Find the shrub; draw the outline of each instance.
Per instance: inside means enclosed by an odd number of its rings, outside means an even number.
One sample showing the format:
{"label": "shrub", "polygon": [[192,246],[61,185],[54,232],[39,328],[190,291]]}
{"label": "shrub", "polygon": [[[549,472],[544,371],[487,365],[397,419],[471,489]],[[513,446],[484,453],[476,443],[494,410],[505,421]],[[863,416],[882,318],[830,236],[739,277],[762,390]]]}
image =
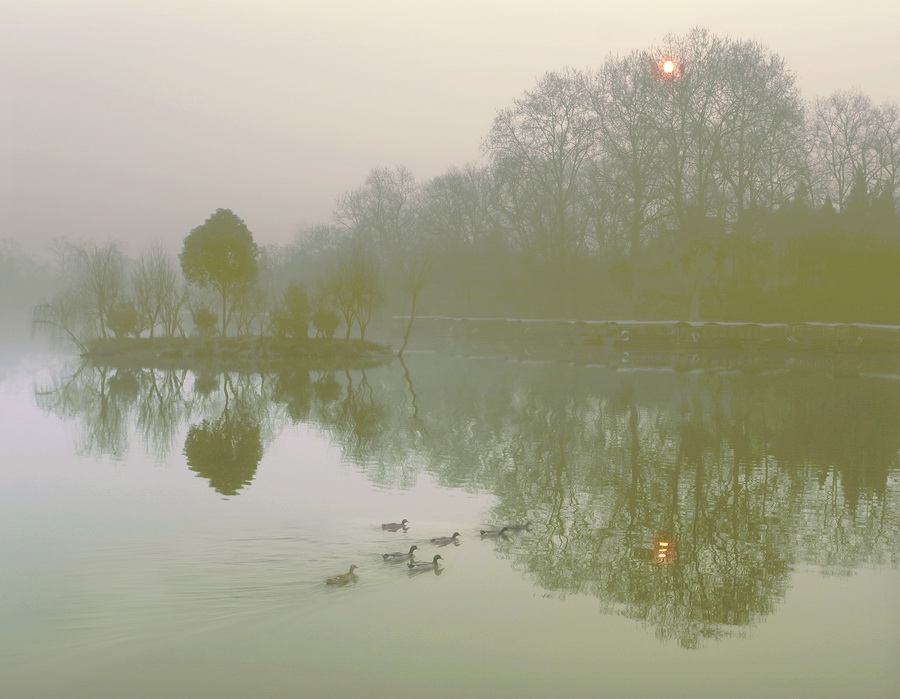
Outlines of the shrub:
{"label": "shrub", "polygon": [[336,330],[340,323],[340,318],[335,312],[324,309],[320,309],[315,312],[312,318],[313,325],[316,330],[316,337],[324,337],[328,339],[333,339]]}
{"label": "shrub", "polygon": [[192,310],[192,317],[195,333],[200,337],[204,338],[212,336],[216,329],[218,318],[209,308],[201,307],[196,309]]}
{"label": "shrub", "polygon": [[280,305],[271,312],[272,331],[276,336],[291,338],[307,338],[308,332],[310,306],[307,289],[304,285],[292,283],[285,292]]}

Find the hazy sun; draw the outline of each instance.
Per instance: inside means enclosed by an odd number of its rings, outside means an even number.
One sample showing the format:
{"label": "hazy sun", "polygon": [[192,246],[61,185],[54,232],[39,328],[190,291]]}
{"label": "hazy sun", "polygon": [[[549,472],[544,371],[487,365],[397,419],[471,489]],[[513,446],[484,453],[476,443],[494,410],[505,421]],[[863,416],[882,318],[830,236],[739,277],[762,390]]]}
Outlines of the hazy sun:
{"label": "hazy sun", "polygon": [[667,74],[672,74],[675,70],[675,63],[671,60],[667,60],[663,63],[662,68],[663,72]]}

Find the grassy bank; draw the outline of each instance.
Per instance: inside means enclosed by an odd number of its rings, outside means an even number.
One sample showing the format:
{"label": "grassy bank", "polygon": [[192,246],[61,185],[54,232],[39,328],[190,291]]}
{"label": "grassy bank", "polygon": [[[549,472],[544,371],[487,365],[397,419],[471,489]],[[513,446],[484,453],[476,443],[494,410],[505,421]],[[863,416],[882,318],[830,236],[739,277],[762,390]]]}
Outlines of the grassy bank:
{"label": "grassy bank", "polygon": [[293,339],[249,336],[245,337],[183,338],[134,338],[104,339],[93,342],[84,357],[97,365],[151,368],[209,368],[212,364],[224,370],[238,370],[251,371],[281,365],[302,365],[311,369],[355,369],[380,365],[390,361],[392,353],[389,347],[359,340]]}

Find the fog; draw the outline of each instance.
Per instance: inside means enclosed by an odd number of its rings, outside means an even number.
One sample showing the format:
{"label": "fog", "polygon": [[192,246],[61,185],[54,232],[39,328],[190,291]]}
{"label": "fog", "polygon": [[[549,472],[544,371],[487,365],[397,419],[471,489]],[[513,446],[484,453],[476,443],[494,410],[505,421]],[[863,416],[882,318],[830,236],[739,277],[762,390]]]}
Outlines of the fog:
{"label": "fog", "polygon": [[640,3],[546,2],[340,2],[85,2],[78,0],[31,0],[26,3],[5,3],[0,13],[0,77],[5,104],[0,112],[0,237],[16,240],[27,252],[47,256],[47,245],[53,238],[120,242],[134,255],[147,240],[158,240],[175,253],[185,235],[217,208],[230,208],[245,219],[259,245],[290,243],[300,226],[331,221],[337,197],[360,186],[373,168],[404,166],[422,183],[456,166],[487,161],[480,147],[497,113],[548,71],[598,68],[609,55],[627,55],[701,24],[720,35],[758,41],[786,59],[806,99],[856,87],[877,103],[896,100],[900,91],[894,63],[885,59],[900,20],[898,6],[876,0],[841,2],[674,3],[658,0]]}
{"label": "fog", "polygon": [[[0,407],[4,448],[4,587],[0,613],[0,696],[119,697],[125,685],[146,696],[279,696],[291,685],[310,696],[390,696],[423,686],[444,696],[636,696],[704,696],[897,695],[897,616],[900,409],[900,85],[891,60],[900,11],[882,1],[832,2],[482,2],[243,0],[25,0],[0,7]],[[393,550],[421,554],[420,561],[391,562]]]}

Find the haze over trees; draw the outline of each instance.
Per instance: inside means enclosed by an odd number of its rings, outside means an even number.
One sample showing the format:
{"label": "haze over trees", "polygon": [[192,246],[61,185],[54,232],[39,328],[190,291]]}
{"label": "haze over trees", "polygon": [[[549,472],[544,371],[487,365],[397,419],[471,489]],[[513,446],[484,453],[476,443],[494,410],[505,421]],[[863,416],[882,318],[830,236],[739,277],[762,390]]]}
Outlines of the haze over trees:
{"label": "haze over trees", "polygon": [[[222,208],[187,235],[180,258],[183,277],[197,288],[189,292],[160,248],[150,250],[136,263],[124,259],[117,245],[69,245],[58,266],[72,288],[40,308],[43,321],[75,335],[89,325],[94,336],[184,334],[183,315],[189,307],[198,326],[212,305],[198,292],[207,287],[218,295],[219,333],[271,332],[280,307],[325,336],[336,331],[337,316],[345,338],[365,337],[370,324],[405,315],[407,337],[415,315],[861,322],[900,323],[900,218],[896,209],[900,176],[900,110],[896,103],[876,104],[859,91],[843,90],[806,102],[785,59],[757,42],[735,39],[698,28],[625,56],[610,56],[597,67],[549,72],[508,105],[501,105],[482,142],[484,162],[451,168],[428,181],[419,181],[403,166],[373,168],[360,187],[337,197],[333,221],[302,229],[291,246],[259,249],[241,218]],[[308,310],[294,292],[284,295],[292,283],[307,289]]]}

